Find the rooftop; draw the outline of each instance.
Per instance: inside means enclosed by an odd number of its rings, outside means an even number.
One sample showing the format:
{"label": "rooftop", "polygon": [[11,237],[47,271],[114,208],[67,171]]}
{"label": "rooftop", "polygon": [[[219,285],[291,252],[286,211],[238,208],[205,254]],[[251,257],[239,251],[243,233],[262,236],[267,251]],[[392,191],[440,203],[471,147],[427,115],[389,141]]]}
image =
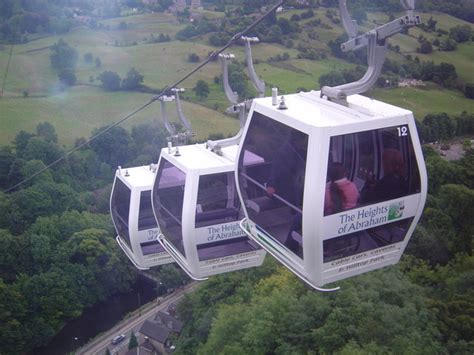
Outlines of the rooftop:
{"label": "rooftop", "polygon": [[179,320],[172,316],[162,311],[160,311],[156,314],[155,319],[155,321],[160,324],[165,326],[169,329],[176,332],[181,332],[183,325],[183,323]]}
{"label": "rooftop", "polygon": [[139,331],[142,334],[148,337],[149,338],[159,342],[159,343],[164,344],[169,335],[171,331],[171,330],[164,326],[152,321],[148,320],[146,320],[143,324]]}

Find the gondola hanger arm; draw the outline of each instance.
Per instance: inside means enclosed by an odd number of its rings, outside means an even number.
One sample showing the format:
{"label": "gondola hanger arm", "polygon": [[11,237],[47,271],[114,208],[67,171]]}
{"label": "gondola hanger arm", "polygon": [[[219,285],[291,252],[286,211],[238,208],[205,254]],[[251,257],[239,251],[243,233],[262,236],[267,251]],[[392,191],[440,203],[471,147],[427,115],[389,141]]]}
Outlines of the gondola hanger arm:
{"label": "gondola hanger arm", "polygon": [[231,87],[229,81],[228,64],[227,62],[234,59],[236,55],[232,54],[219,54],[219,59],[221,63],[222,70],[223,76],[223,85],[226,96],[229,102],[235,105],[238,103],[238,96],[237,92],[234,92]]}
{"label": "gondola hanger arm", "polygon": [[258,37],[249,37],[243,36],[241,37],[245,44],[245,50],[247,66],[250,78],[253,85],[256,90],[257,90],[259,97],[264,97],[265,91],[265,82],[259,78],[254,68],[251,47],[251,42],[259,42]]}
{"label": "gondola hanger arm", "polygon": [[170,122],[167,114],[166,107],[166,102],[170,102],[174,100],[176,98],[173,96],[164,95],[159,98],[161,109],[162,120],[165,127],[168,132],[172,137],[176,134],[176,130],[174,126]]}
{"label": "gondola hanger arm", "polygon": [[179,95],[180,92],[184,92],[186,90],[183,88],[174,88],[170,90],[174,93],[178,117],[181,123],[185,129],[185,132],[181,133],[177,133],[177,140],[180,145],[185,144],[194,136],[194,132],[192,131],[192,127],[190,122],[184,114],[183,109],[182,111],[181,103]]}
{"label": "gondola hanger arm", "polygon": [[328,99],[342,104],[347,105],[346,97],[350,95],[363,93],[371,88],[376,82],[380,75],[384,63],[387,46],[386,39],[408,28],[420,23],[420,17],[414,14],[414,0],[401,0],[402,5],[406,11],[406,15],[383,25],[379,26],[372,30],[360,35],[355,36],[356,28],[348,14],[347,5],[347,0],[339,0],[339,6],[344,27],[349,36],[349,40],[341,45],[341,49],[346,52],[368,46],[367,53],[368,69],[362,78],[354,82],[341,85],[334,87],[325,86],[321,88],[321,96],[327,96]]}

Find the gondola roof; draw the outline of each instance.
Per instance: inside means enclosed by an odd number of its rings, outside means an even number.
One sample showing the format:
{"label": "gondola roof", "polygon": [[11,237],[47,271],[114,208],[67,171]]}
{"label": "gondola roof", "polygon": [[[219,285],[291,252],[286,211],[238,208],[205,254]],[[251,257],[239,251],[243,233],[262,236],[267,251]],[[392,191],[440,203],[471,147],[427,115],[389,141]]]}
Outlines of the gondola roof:
{"label": "gondola roof", "polygon": [[[410,114],[410,111],[373,99],[360,95],[352,95],[347,98],[348,107],[320,98],[320,91],[312,91],[310,92],[302,92],[284,96],[285,102],[288,109],[284,110],[279,110],[277,106],[272,105],[272,97],[255,99],[259,106],[259,112],[270,115],[270,112],[277,111],[285,116],[291,116],[294,120],[299,121],[303,124],[318,127],[337,127],[357,123],[373,121],[376,118],[383,118]],[[263,112],[262,107],[264,111],[270,110],[267,112]]]}
{"label": "gondola roof", "polygon": [[120,174],[121,180],[125,182],[129,187],[138,188],[143,188],[147,187],[148,189],[152,186],[154,179],[155,172],[149,165],[147,166],[143,166],[127,168],[121,168],[121,172]]}

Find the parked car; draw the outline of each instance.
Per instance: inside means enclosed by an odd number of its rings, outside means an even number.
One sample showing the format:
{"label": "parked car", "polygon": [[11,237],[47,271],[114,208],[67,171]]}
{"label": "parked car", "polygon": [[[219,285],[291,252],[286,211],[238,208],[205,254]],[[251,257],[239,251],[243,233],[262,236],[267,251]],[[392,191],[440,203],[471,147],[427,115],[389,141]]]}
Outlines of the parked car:
{"label": "parked car", "polygon": [[111,342],[114,345],[116,345],[123,341],[126,337],[124,334],[120,334],[122,335],[119,335],[113,338]]}

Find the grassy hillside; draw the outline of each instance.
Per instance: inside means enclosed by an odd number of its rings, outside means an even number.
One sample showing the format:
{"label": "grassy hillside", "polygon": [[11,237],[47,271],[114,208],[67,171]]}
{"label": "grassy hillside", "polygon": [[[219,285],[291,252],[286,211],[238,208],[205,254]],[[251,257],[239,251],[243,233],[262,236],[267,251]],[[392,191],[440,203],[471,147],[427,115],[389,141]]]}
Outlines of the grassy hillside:
{"label": "grassy hillside", "polygon": [[[113,123],[149,100],[152,96],[145,94],[120,92],[114,93],[105,92],[100,89],[79,86],[67,91],[44,98],[5,98],[1,99],[0,121],[2,125],[0,132],[0,143],[5,144],[11,141],[19,130],[34,131],[37,124],[44,121],[50,122],[55,126],[62,143],[70,147],[78,137],[88,137],[93,129],[102,126]],[[183,109],[187,117],[191,120],[197,139],[206,139],[209,133],[222,133],[226,135],[235,133],[238,129],[238,121],[222,114],[199,105],[183,101]],[[136,124],[156,120],[161,121],[161,114],[159,103],[155,103],[135,116],[123,126],[127,129]],[[168,104],[167,109],[171,120],[176,121],[175,104]]]}
{"label": "grassy hillside", "polygon": [[445,89],[438,87],[435,89],[431,88],[410,87],[406,88],[399,88],[387,90],[380,89],[376,89],[371,92],[374,98],[384,101],[394,105],[400,106],[413,111],[416,119],[421,120],[429,113],[438,113],[445,112],[451,115],[459,115],[463,111],[474,112],[474,100],[466,99],[462,93],[458,91]]}
{"label": "grassy hillside", "polygon": [[[177,80],[197,65],[188,61],[189,54],[196,53],[203,59],[216,48],[208,45],[208,35],[200,36],[185,42],[174,40],[174,35],[186,25],[179,23],[172,14],[155,14],[135,15],[102,21],[96,29],[79,27],[64,35],[43,37],[25,44],[15,45],[11,65],[6,79],[4,96],[0,101],[0,116],[2,124],[0,144],[8,143],[20,129],[31,131],[40,121],[49,121],[55,125],[63,144],[70,145],[77,137],[88,136],[92,129],[112,122],[148,100],[149,95],[134,93],[108,93],[97,87],[100,83],[95,78],[104,70],[112,70],[124,77],[129,69],[135,67],[144,77],[144,84],[153,88],[161,88]],[[294,46],[290,48],[275,44],[261,43],[252,47],[257,73],[267,82],[267,94],[276,85],[282,93],[290,93],[299,88],[319,89],[318,77],[331,71],[350,68],[354,65],[332,56],[327,43],[343,33],[343,29],[326,16],[326,9],[317,9],[315,17],[298,22],[302,26],[318,18],[320,25],[307,28],[293,38]],[[237,121],[221,114],[228,104],[220,84],[215,84],[213,78],[222,74],[218,61],[210,64],[182,84],[186,88],[184,110],[193,122],[198,138],[205,138],[210,133],[223,133],[227,135],[237,130]],[[465,99],[460,92],[442,89],[434,84],[422,89],[412,88],[388,90],[377,89],[371,94],[378,98],[413,110],[419,119],[429,112],[446,112],[458,115],[462,110],[473,111],[473,100]],[[420,34],[431,40],[437,34],[426,32],[419,28],[410,29],[409,35],[398,35],[391,40],[392,45],[400,45],[401,53],[389,52],[389,58],[405,61],[404,54],[418,55],[421,60],[432,60],[436,62],[449,62],[455,64],[459,76],[466,82],[474,82],[474,71],[471,66],[474,56],[474,42],[459,44],[455,52],[435,52],[425,56],[415,52],[419,44],[417,39]],[[50,46],[57,42],[61,37],[78,51],[79,59],[76,74],[79,86],[64,91],[59,91],[57,75],[50,66]],[[438,21],[437,27],[447,31],[454,26],[467,23],[445,14],[421,14],[425,23],[431,16]],[[199,101],[191,90],[198,79],[205,79],[210,85],[211,91],[207,100]],[[327,54],[327,59],[317,61],[298,58],[300,44]],[[128,125],[160,117],[158,104],[138,115]],[[370,13],[368,20],[361,28],[368,29],[389,18],[386,14]],[[0,46],[0,73],[5,73],[10,46]],[[236,45],[227,51],[236,54],[236,61],[244,62],[243,45]],[[161,33],[170,36],[172,41],[163,43],[150,43],[151,33],[156,37]],[[84,61],[86,52],[101,60],[101,67]],[[200,14],[210,18],[219,18],[224,14],[202,10]],[[286,52],[291,57],[284,61],[269,61],[269,57],[275,57]],[[279,15],[288,18],[302,10],[292,10]],[[28,97],[23,97],[24,92],[28,92]],[[170,105],[169,114],[174,113]]]}

